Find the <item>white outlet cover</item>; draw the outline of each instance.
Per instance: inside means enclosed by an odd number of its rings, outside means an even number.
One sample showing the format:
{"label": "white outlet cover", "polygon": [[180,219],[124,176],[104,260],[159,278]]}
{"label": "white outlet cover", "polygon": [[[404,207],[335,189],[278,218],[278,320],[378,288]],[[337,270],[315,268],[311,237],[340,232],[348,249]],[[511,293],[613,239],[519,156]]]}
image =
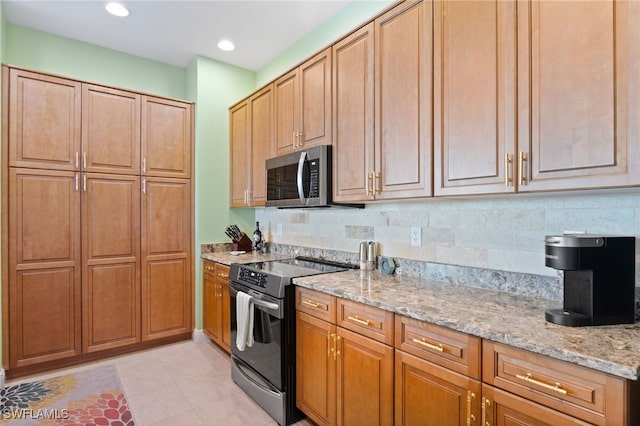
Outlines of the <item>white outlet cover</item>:
{"label": "white outlet cover", "polygon": [[422,244],[421,227],[411,227],[410,236],[410,242],[411,246],[417,247],[422,246]]}

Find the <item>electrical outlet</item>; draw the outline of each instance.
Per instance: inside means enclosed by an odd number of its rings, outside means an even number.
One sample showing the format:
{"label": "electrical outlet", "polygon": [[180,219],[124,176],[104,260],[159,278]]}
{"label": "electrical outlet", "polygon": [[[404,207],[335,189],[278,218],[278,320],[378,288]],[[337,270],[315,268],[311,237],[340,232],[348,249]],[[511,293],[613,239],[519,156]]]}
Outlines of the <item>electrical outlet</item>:
{"label": "electrical outlet", "polygon": [[410,242],[411,246],[419,247],[423,245],[422,244],[421,227],[411,227],[410,236]]}
{"label": "electrical outlet", "polygon": [[277,223],[276,228],[276,235],[282,235],[282,223]]}

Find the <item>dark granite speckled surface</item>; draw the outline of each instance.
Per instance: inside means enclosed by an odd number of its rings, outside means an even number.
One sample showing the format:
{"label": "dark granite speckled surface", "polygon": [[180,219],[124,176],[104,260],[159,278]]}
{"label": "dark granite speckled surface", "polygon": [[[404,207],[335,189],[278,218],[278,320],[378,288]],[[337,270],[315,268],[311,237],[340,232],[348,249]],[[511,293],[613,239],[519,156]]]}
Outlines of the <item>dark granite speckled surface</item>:
{"label": "dark granite speckled surface", "polygon": [[565,327],[546,322],[544,318],[544,310],[548,307],[560,307],[560,302],[521,295],[447,283],[407,276],[385,276],[378,273],[356,270],[294,279],[294,284],[381,308],[414,318],[566,361],[624,378],[638,380],[640,372],[640,323],[624,325],[589,327]]}

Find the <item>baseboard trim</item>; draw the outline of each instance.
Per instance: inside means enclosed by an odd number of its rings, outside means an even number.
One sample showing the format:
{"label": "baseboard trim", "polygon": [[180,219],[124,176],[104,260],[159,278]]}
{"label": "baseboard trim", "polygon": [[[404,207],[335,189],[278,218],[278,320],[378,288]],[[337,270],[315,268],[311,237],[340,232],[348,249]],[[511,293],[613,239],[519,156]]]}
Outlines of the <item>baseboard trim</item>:
{"label": "baseboard trim", "polygon": [[197,344],[203,344],[208,342],[208,338],[205,334],[202,329],[194,329],[193,333],[192,334],[192,340]]}

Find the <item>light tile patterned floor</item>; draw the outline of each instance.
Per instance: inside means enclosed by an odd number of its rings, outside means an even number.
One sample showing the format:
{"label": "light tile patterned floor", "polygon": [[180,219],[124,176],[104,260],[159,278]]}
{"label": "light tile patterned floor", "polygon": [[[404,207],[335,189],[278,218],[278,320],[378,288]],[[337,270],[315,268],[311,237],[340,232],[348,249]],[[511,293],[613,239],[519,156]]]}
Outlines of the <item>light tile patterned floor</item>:
{"label": "light tile patterned floor", "polygon": [[[76,367],[59,370],[42,375],[20,378],[6,383],[6,385],[43,379],[89,368],[101,364],[115,364],[117,369],[137,425],[142,426],[214,426],[218,425],[233,426],[272,426],[278,424],[240,389],[230,378],[230,357],[217,346],[210,343],[197,344],[192,341],[185,341]],[[313,426],[309,420],[303,420],[295,426]]]}

